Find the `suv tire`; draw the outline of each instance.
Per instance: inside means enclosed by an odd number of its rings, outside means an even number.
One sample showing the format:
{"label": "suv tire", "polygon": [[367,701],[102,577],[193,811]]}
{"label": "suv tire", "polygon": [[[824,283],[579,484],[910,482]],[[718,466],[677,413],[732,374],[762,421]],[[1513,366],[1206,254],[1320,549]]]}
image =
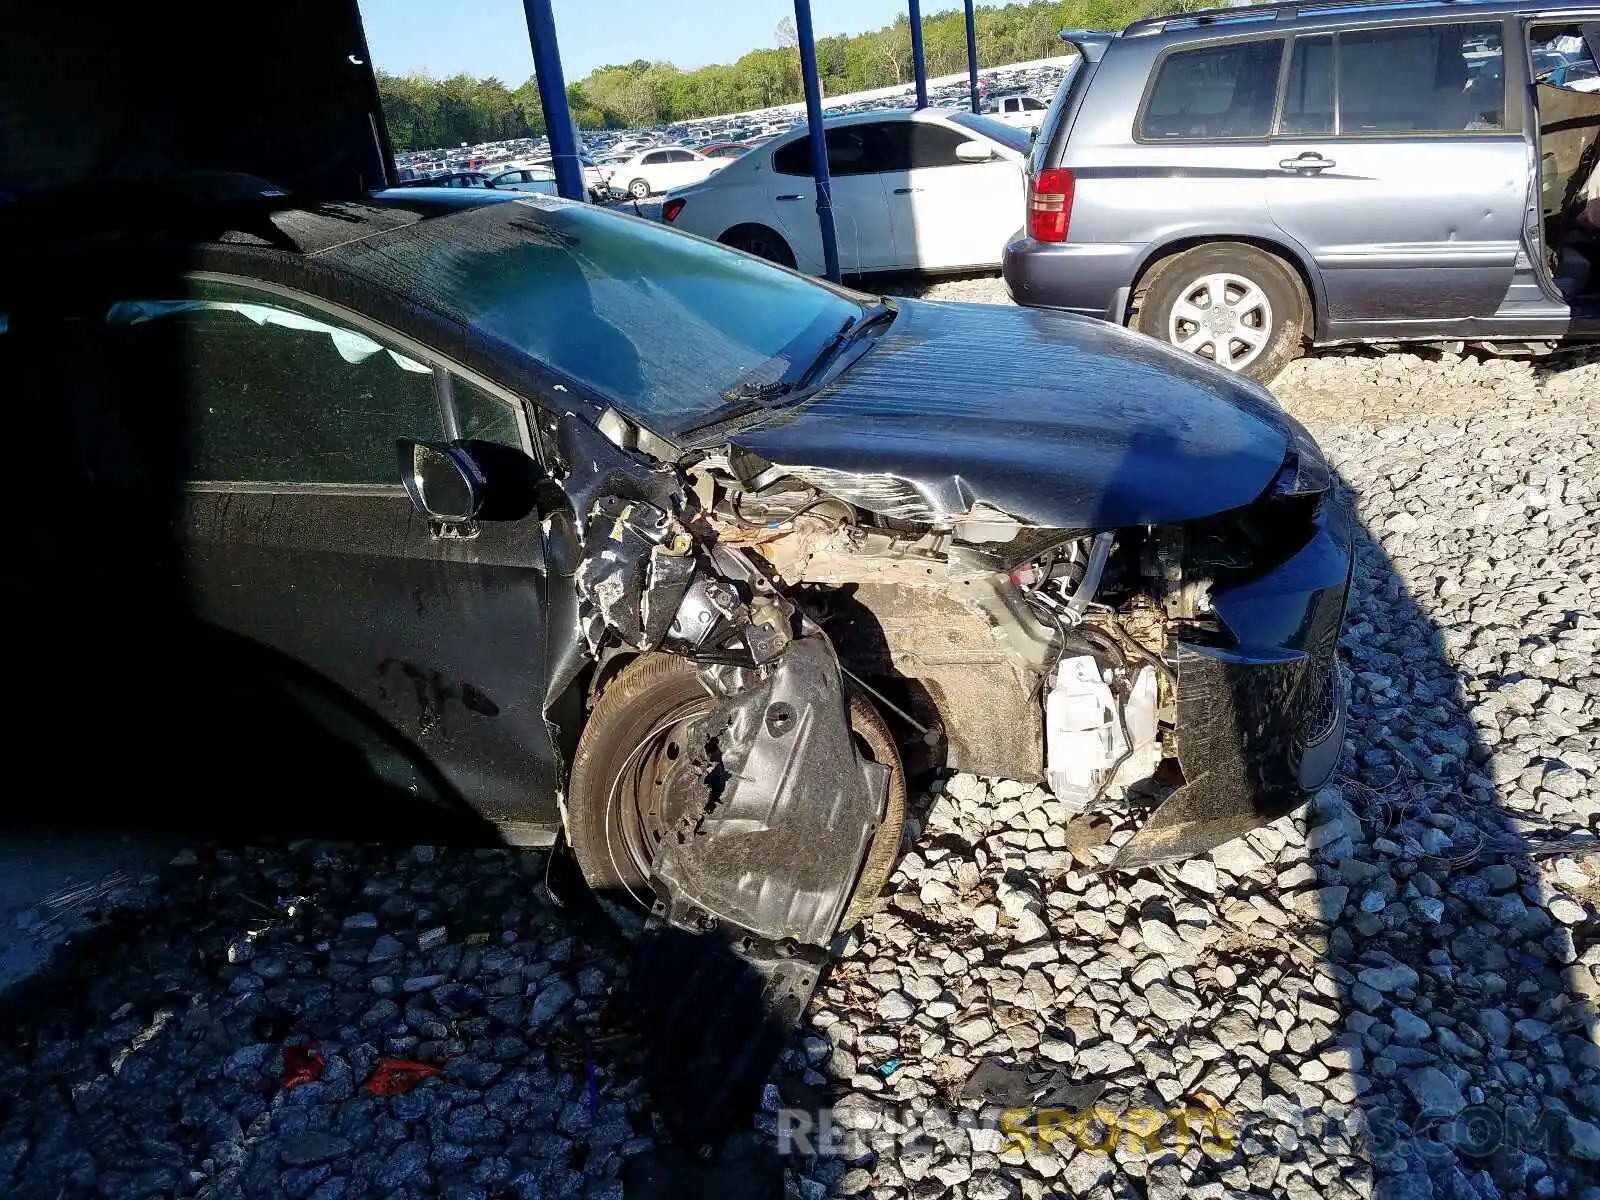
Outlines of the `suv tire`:
{"label": "suv tire", "polygon": [[[667,653],[647,653],[633,660],[606,683],[582,732],[571,769],[567,818],[567,837],[584,876],[603,908],[627,934],[636,933],[653,899],[648,862],[657,840],[675,823],[674,815],[662,811],[660,778],[684,753],[682,738],[688,724],[709,712],[714,704],[691,661]],[[864,695],[849,689],[850,726],[859,752],[891,769],[884,817],[868,846],[858,882],[841,928],[854,924],[885,885],[900,851],[906,811],[906,785],[898,748],[882,716]]]}
{"label": "suv tire", "polygon": [[1149,335],[1266,384],[1302,353],[1307,331],[1309,307],[1303,285],[1294,269],[1267,251],[1241,243],[1219,243],[1188,250],[1158,264],[1147,280],[1134,327]]}

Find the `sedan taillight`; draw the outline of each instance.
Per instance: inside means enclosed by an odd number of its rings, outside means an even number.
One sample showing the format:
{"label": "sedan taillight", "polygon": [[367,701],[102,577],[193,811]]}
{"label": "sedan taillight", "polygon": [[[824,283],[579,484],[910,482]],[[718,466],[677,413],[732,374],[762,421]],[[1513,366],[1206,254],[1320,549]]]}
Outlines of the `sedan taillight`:
{"label": "sedan taillight", "polygon": [[1036,240],[1047,242],[1065,242],[1067,237],[1075,189],[1075,179],[1071,170],[1066,168],[1042,169],[1030,182],[1028,194],[1029,235]]}
{"label": "sedan taillight", "polygon": [[676,198],[667,200],[662,209],[663,220],[669,223],[674,222],[686,206],[686,200],[681,198]]}

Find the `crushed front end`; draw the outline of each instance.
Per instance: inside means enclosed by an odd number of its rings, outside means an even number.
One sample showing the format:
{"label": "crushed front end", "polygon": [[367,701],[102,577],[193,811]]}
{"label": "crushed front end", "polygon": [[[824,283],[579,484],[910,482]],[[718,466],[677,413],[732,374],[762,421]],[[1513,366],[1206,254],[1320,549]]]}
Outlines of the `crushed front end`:
{"label": "crushed front end", "polygon": [[[577,680],[587,659],[597,691],[617,663],[664,653],[692,663],[708,703],[678,757],[660,768],[664,836],[650,853],[646,925],[631,992],[656,1041],[649,1074],[675,1128],[695,1142],[709,1140],[749,1099],[827,966],[831,941],[885,879],[898,846],[905,774],[936,767],[1045,784],[1073,811],[1095,810],[1115,787],[1165,794],[1112,864],[1128,870],[1200,853],[1294,808],[1333,772],[1342,746],[1343,704],[1335,653],[1352,563],[1349,520],[1310,438],[1293,437],[1271,484],[1248,504],[1179,521],[1066,528],[1006,512],[948,480],[774,463],[731,442],[699,450],[641,476],[636,464],[657,449],[617,421],[561,455],[576,467],[562,479],[574,513],[559,560],[574,582],[576,642],[566,677]],[[893,731],[887,756],[864,753],[851,706],[864,697]]]}
{"label": "crushed front end", "polygon": [[1047,529],[976,502],[959,514],[940,510],[933,490],[906,478],[778,467],[733,456],[700,464],[700,488],[720,537],[761,554],[784,590],[834,642],[843,668],[901,722],[908,762],[1046,784],[1071,810],[1094,810],[1113,787],[1151,780],[1167,793],[1113,863],[1126,870],[1198,854],[1290,811],[1333,774],[1342,746],[1344,702],[1335,654],[1352,564],[1349,520],[1315,444],[1299,430],[1269,488],[1247,505],[1188,521],[1094,530]]}

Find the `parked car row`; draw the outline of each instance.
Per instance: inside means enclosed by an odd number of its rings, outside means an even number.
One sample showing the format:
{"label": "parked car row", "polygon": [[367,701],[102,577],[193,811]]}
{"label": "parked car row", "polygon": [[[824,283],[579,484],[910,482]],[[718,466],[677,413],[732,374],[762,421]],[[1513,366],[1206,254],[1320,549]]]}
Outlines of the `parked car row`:
{"label": "parked car row", "polygon": [[[659,125],[650,129],[582,131],[586,183],[595,195],[631,195],[632,178],[614,182],[607,171],[649,150],[685,149],[718,159],[738,157],[742,151],[793,129],[803,118],[792,105]],[[468,171],[481,171],[491,177],[506,170],[550,160],[549,139],[513,139],[454,148],[411,151],[395,156],[402,183]],[[1005,104],[1015,108],[1020,103],[1030,113],[1042,110],[1063,75],[1063,65],[1048,64],[1023,67],[997,67],[980,73],[980,95],[1006,97]],[[826,111],[833,116],[911,107],[913,89],[908,85],[899,91],[860,99],[826,102]],[[967,106],[967,85],[962,82],[932,87],[929,101],[936,106]],[[591,167],[608,173],[605,179],[591,178]]]}
{"label": "parked car row", "polygon": [[[1090,315],[1133,327],[1226,369],[1268,381],[1309,345],[1383,341],[1474,341],[1514,349],[1600,333],[1600,17],[1576,3],[1529,0],[1460,4],[1423,2],[1266,6],[1138,21],[1120,33],[1069,31],[1062,35],[1079,51],[1032,138],[1025,97],[994,97],[995,114],[940,110],[829,117],[826,138],[841,269],[856,274],[890,270],[946,271],[1000,265],[1018,303]],[[712,179],[668,194],[661,213],[669,224],[815,274],[824,266],[806,129],[799,128],[739,158]]]}

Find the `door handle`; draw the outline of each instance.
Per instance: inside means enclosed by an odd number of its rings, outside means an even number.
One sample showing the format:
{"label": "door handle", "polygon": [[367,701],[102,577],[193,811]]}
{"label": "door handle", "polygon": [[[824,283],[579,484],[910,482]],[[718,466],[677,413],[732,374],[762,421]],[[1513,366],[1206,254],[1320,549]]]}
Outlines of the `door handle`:
{"label": "door handle", "polygon": [[775,197],[776,201],[799,201],[805,199],[804,195],[800,194],[782,194]]}
{"label": "door handle", "polygon": [[903,195],[921,192],[922,188],[912,187],[903,187],[895,189],[893,194],[898,195]]}
{"label": "door handle", "polygon": [[1303,171],[1316,172],[1332,168],[1337,165],[1335,161],[1324,158],[1316,151],[1307,151],[1295,157],[1281,160],[1278,165],[1283,171],[1298,172]]}

